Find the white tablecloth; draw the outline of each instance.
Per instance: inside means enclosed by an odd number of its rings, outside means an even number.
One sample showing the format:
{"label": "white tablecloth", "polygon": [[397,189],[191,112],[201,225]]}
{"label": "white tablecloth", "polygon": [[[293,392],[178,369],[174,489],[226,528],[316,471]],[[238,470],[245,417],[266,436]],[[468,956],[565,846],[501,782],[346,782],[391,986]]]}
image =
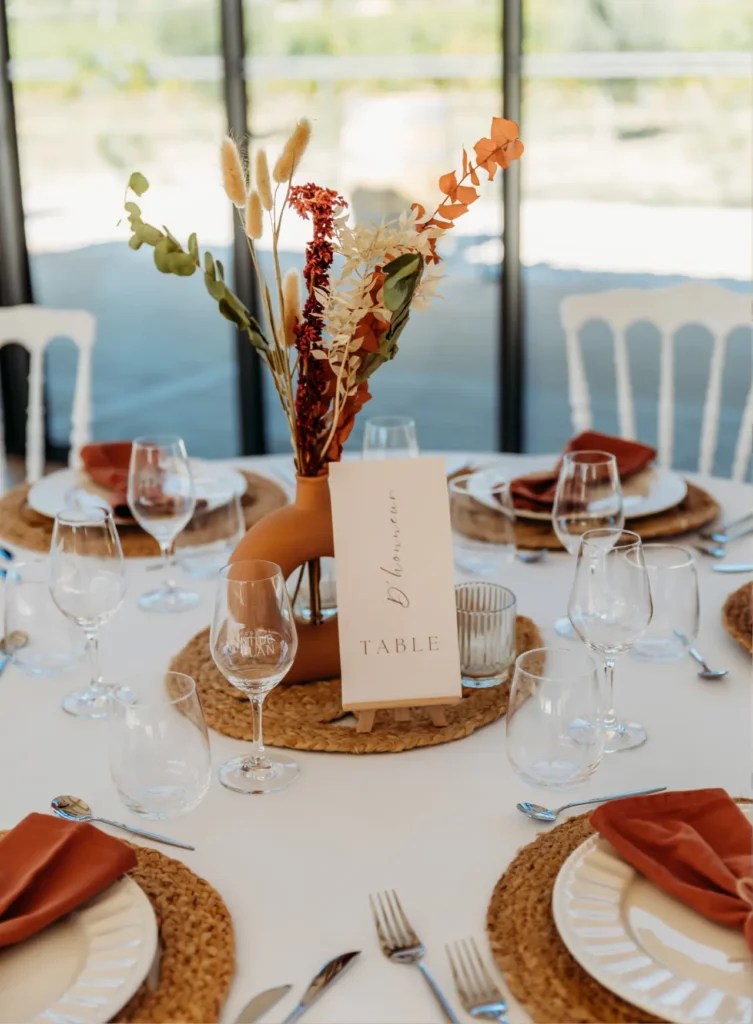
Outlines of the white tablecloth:
{"label": "white tablecloth", "polygon": [[[457,1005],[443,947],[448,941],[474,935],[484,945],[485,914],[492,888],[517,850],[541,829],[514,809],[518,799],[557,803],[557,795],[529,787],[515,776],[506,758],[503,720],[460,742],[396,755],[362,756],[300,753],[301,777],[289,790],[265,798],[240,796],[223,789],[215,779],[203,806],[184,818],[157,824],[157,829],[196,844],[196,852],[161,850],[181,859],[218,889],[233,915],[239,968],[222,1019],[231,1022],[251,995],[269,986],[294,982],[296,995],[327,958],[349,949],[364,951],[357,965],[308,1013],[307,1021],[334,1024],[427,1024],[442,1018],[417,971],[387,963],[378,949],[368,903],[368,893],[394,887],[427,949],[427,964]],[[751,661],[722,628],[719,614],[725,596],[749,577],[713,574],[710,559],[699,556],[703,620],[698,645],[712,665],[730,669],[724,682],[704,683],[690,658],[673,665],[647,665],[625,657],[617,664],[617,711],[646,725],[650,737],[644,748],[608,757],[588,783],[562,800],[661,784],[673,788],[723,786],[732,794],[751,796]],[[1,827],[10,827],[31,810],[47,811],[51,797],[65,792],[82,796],[100,813],[145,826],[120,805],[108,773],[106,722],[69,719],[59,708],[60,698],[79,681],[75,675],[34,681],[10,665],[0,680]],[[163,666],[210,619],[214,586],[198,582],[203,599],[197,610],[173,616],[148,615],[136,608],[137,595],[157,583],[158,573],[144,571],[147,563],[130,560],[127,603],[101,636],[103,666],[110,680],[156,665]],[[511,564],[504,581],[517,594],[519,612],[534,618],[548,643],[556,640],[551,622],[564,612],[574,564],[565,554],[556,554],[540,565]],[[698,478],[718,499],[729,517],[753,506],[753,486]],[[211,733],[214,767],[245,749],[244,743]],[[241,460],[249,468],[271,471],[287,460]],[[744,540],[735,544],[733,560],[751,560],[751,547]],[[292,995],[264,1019],[282,1019],[293,1004]],[[515,473],[528,466],[523,456],[501,456]],[[510,1013],[512,1024],[529,1019],[513,1002]]]}

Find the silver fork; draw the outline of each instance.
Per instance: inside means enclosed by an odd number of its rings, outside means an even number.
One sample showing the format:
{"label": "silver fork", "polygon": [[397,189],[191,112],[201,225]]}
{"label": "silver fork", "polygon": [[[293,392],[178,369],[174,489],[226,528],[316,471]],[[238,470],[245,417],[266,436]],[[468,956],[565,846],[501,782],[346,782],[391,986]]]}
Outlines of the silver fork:
{"label": "silver fork", "polygon": [[420,970],[441,1008],[445,1018],[451,1024],[460,1024],[456,1015],[422,961],[425,954],[425,948],[408,921],[396,894],[394,890],[369,897],[380,946],[385,956],[393,962],[415,966]]}
{"label": "silver fork", "polygon": [[484,965],[475,942],[472,938],[461,943],[454,942],[454,950],[449,946],[445,947],[450,964],[454,981],[461,1003],[468,1014],[475,1018],[497,1021],[501,1024],[509,1024],[505,1015],[508,1006],[500,989]]}

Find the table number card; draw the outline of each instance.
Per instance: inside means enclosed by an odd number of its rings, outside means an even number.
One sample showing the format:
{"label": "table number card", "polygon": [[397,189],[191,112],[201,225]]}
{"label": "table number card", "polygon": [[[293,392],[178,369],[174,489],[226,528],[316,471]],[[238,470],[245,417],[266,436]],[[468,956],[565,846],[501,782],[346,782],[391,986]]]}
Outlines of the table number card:
{"label": "table number card", "polygon": [[422,458],[333,463],[329,469],[334,529],[343,707],[351,710],[453,703],[462,696],[460,675],[452,547],[445,464],[443,458]]}

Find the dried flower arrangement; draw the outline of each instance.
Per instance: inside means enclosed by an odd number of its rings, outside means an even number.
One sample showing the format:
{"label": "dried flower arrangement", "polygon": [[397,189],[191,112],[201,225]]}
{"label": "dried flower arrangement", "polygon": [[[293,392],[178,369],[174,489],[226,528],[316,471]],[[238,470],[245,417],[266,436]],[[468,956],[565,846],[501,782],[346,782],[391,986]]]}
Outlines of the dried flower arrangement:
{"label": "dried flower arrangement", "polygon": [[[339,459],[360,408],[370,399],[369,380],[374,372],[397,354],[399,338],[413,308],[421,309],[435,292],[439,280],[437,242],[478,197],[481,169],[493,180],[498,168],[505,169],[524,152],[517,123],[495,116],[489,136],[474,145],[475,165],[463,148],[460,180],[455,171],[440,176],[439,185],[443,198],[431,216],[417,203],[396,220],[381,224],[348,224],[347,203],[336,191],[313,184],[296,185],[292,182],[310,139],[311,127],[304,119],[297,124],[270,173],[265,150],[257,151],[253,177],[244,165],[237,144],[228,136],[221,145],[221,164],[224,189],[242,221],[256,276],[266,327],[262,327],[225,282],[222,263],[205,250],[202,263],[196,234],[190,236],[185,249],[167,228],[161,230],[143,221],[138,204],[128,198],[128,190],[140,198],[150,185],[138,171],[129,180],[125,206],[131,230],[130,247],[152,246],[158,271],[188,277],[203,267],[205,284],[221,314],[244,331],[269,368],[289,426],[296,467],[301,476],[324,474],[328,463]],[[300,302],[301,276],[294,270],[282,276],[278,250],[283,214],[291,208],[313,224],[313,235],[307,246],[303,280],[305,303]],[[270,231],[275,274],[274,298],[259,266],[255,243]],[[337,257],[337,275],[331,271]]]}

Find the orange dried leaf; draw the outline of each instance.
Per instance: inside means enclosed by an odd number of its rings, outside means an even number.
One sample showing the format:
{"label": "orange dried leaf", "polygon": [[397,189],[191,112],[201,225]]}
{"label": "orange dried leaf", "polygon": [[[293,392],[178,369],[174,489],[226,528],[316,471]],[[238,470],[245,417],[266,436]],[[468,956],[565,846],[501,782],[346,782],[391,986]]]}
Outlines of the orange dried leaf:
{"label": "orange dried leaf", "polygon": [[478,194],[475,188],[468,186],[458,186],[456,190],[453,198],[462,203],[469,205],[474,202],[479,198]]}
{"label": "orange dried leaf", "polygon": [[442,216],[450,220],[454,220],[466,213],[468,209],[468,205],[461,203],[455,204],[445,203],[439,206],[438,211]]}
{"label": "orange dried leaf", "polygon": [[462,148],[462,176],[465,177],[468,172],[468,157],[465,148]]}
{"label": "orange dried leaf", "polygon": [[417,212],[418,220],[424,217],[426,212],[424,207],[420,203],[414,202],[411,206],[411,210]]}
{"label": "orange dried leaf", "polygon": [[474,186],[480,186],[480,180],[478,176],[476,168],[471,165],[470,170],[470,179]]}
{"label": "orange dried leaf", "polygon": [[519,139],[515,139],[505,147],[505,151],[508,161],[519,159],[524,151],[524,145]]}
{"label": "orange dried leaf", "polygon": [[519,135],[519,125],[513,121],[500,117],[493,117],[491,127],[491,140],[498,145],[517,139]]}
{"label": "orange dried leaf", "polygon": [[426,228],[434,226],[446,230],[452,228],[453,224],[449,221],[442,221],[435,217],[423,223],[422,228]]}
{"label": "orange dried leaf", "polygon": [[455,171],[442,175],[439,179],[439,189],[446,195],[452,195],[457,186],[457,181]]}

